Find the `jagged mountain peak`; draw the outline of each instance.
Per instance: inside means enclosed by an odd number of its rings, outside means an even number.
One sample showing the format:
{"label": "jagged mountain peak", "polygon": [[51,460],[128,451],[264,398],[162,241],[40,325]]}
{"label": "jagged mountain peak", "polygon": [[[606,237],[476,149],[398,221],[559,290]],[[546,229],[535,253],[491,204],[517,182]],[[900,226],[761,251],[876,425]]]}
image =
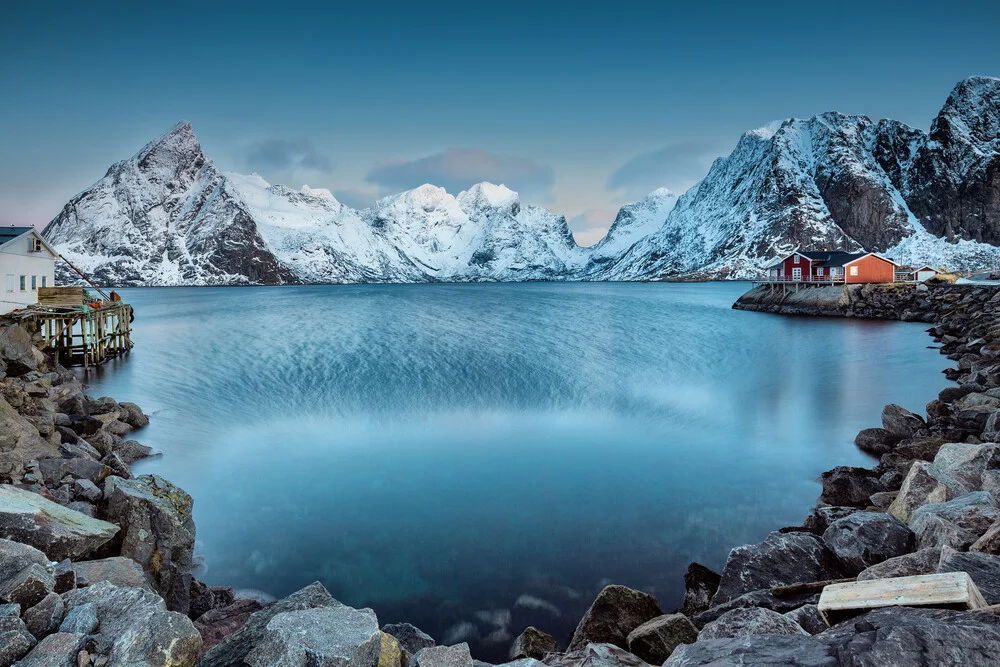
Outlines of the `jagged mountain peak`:
{"label": "jagged mountain peak", "polygon": [[489,182],[481,182],[458,194],[457,198],[463,210],[469,215],[473,215],[479,212],[497,213],[516,216],[520,211],[521,205],[518,193],[501,184],[497,185]]}

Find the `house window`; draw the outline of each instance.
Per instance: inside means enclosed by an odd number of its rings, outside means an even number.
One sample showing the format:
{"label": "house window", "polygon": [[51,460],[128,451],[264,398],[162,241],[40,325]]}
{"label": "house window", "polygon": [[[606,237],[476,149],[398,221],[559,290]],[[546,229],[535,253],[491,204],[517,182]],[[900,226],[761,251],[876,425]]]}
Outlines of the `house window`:
{"label": "house window", "polygon": [[45,276],[43,275],[41,279],[41,285],[43,288],[47,287],[47,276]]}
{"label": "house window", "polygon": [[850,267],[850,275],[853,276],[858,276],[859,274],[859,267],[855,265]]}
{"label": "house window", "polygon": [[33,275],[32,277],[31,275],[31,289],[36,291],[37,287],[37,276]]}
{"label": "house window", "polygon": [[799,256],[795,255],[793,259],[793,263],[795,264],[799,264],[800,263],[800,259]]}
{"label": "house window", "polygon": [[795,267],[797,268],[793,268],[792,273],[793,280],[801,280],[802,276],[802,270],[803,269]]}
{"label": "house window", "polygon": [[822,267],[817,267],[816,274],[818,276],[823,276],[824,274],[824,268]]}
{"label": "house window", "polygon": [[20,275],[19,287],[21,291],[26,291],[26,287],[27,283],[26,281],[27,277],[24,275]]}
{"label": "house window", "polygon": [[6,292],[15,292],[15,276],[12,274],[7,274],[6,279]]}

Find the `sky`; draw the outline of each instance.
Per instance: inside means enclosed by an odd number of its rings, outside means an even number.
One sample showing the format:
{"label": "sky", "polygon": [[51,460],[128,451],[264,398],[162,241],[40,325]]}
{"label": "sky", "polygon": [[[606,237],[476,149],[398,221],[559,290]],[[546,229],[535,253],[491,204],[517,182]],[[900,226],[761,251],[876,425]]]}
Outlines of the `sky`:
{"label": "sky", "polygon": [[743,132],[780,118],[805,117],[831,110],[897,119],[926,130],[956,82],[970,75],[1000,75],[1000,2],[860,2],[650,3],[436,2],[326,3],[34,3],[6,2],[0,31],[0,224],[46,225],[71,197],[95,183],[114,162],[127,158],[182,119],[191,122],[207,156],[225,171],[256,172],[272,183],[327,188],[346,204],[363,208],[381,196],[431,182],[455,194],[479,180],[499,181],[520,192],[523,200],[565,215],[581,245],[598,241],[621,207],[664,185],[680,194],[703,177],[715,158],[729,154]]}

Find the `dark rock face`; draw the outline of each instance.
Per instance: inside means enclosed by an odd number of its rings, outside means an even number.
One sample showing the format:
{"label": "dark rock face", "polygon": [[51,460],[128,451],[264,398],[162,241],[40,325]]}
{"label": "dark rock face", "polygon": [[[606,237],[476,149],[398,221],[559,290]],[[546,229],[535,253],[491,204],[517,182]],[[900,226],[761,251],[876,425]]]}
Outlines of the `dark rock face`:
{"label": "dark rock face", "polygon": [[911,516],[909,524],[916,535],[920,548],[949,546],[956,549],[967,549],[981,536],[986,532],[995,521],[1000,520],[1000,511],[992,494],[987,491],[980,491],[963,496],[950,501],[925,505],[916,509]]}
{"label": "dark rock face", "polygon": [[819,613],[818,608],[816,604],[808,604],[784,614],[785,617],[795,622],[810,634],[818,634],[826,630],[828,626]]}
{"label": "dark rock face", "polygon": [[515,640],[511,648],[509,656],[512,661],[524,658],[532,658],[540,660],[547,654],[556,650],[556,642],[553,637],[533,627],[527,627]]}
{"label": "dark rock face", "polygon": [[0,664],[11,666],[35,646],[36,640],[28,631],[21,619],[16,616],[0,616]]}
{"label": "dark rock face", "polygon": [[417,652],[410,661],[410,667],[474,667],[467,642],[453,646],[440,646],[424,648]]}
{"label": "dark rock face", "polygon": [[683,612],[687,617],[691,617],[708,609],[721,581],[721,575],[698,563],[694,562],[690,564],[684,578],[685,584],[685,590]]}
{"label": "dark rock face", "polygon": [[809,533],[773,533],[762,543],[737,547],[730,552],[713,605],[726,602],[749,592],[770,587],[842,578],[844,573],[840,564],[819,538]]}
{"label": "dark rock face", "polygon": [[85,582],[89,585],[93,585],[101,581],[106,581],[117,586],[138,587],[153,590],[145,574],[139,564],[129,558],[121,557],[113,557],[105,559],[76,562],[73,567],[77,581]]}
{"label": "dark rock face", "polygon": [[382,627],[382,631],[395,637],[399,643],[402,649],[410,653],[414,654],[421,649],[436,646],[436,642],[432,637],[413,625],[408,623],[396,623],[394,624],[387,624]]}
{"label": "dark rock face", "polygon": [[81,557],[111,540],[118,531],[118,526],[92,518],[64,507],[37,494],[4,484],[0,486],[0,535],[37,547],[53,560],[57,561],[69,557]]}
{"label": "dark rock face", "polygon": [[857,574],[871,566],[891,558],[906,554],[913,550],[915,542],[915,535],[908,527],[893,516],[888,514],[871,512],[859,512],[850,516],[834,521],[823,535],[823,542],[836,556],[847,574]]}
{"label": "dark rock face", "polygon": [[768,609],[752,607],[731,610],[703,628],[699,636],[699,640],[745,637],[760,635],[803,635],[808,634],[798,623],[783,615]]}
{"label": "dark rock face", "polygon": [[862,450],[878,456],[893,451],[893,445],[901,438],[883,428],[869,428],[860,431],[855,440],[855,445]]}
{"label": "dark rock face", "polygon": [[754,607],[766,608],[779,613],[786,613],[809,604],[816,604],[819,599],[819,593],[806,593],[798,595],[788,595],[776,596],[766,588],[742,595],[727,602],[716,605],[692,618],[696,627],[703,627],[729,611],[739,608]]}
{"label": "dark rock face", "polygon": [[78,666],[77,657],[80,651],[84,648],[86,637],[81,634],[56,633],[48,636],[40,642],[18,663],[19,667],[74,667]]}
{"label": "dark rock face", "polygon": [[583,648],[589,643],[607,643],[628,650],[627,638],[630,633],[644,623],[663,614],[657,602],[653,596],[620,585],[611,585],[604,588],[582,618],[575,631],[568,650],[572,651]]}
{"label": "dark rock face", "polygon": [[886,490],[880,481],[879,476],[875,471],[863,468],[840,466],[821,474],[821,482],[824,487],[819,501],[831,505],[864,508],[870,504],[870,495]]}
{"label": "dark rock face", "polygon": [[582,648],[561,654],[557,653],[549,654],[543,662],[551,667],[648,667],[646,663],[636,656],[614,645],[601,643],[591,643]]}
{"label": "dark rock face", "polygon": [[1000,604],[1000,556],[973,552],[959,552],[946,546],[942,551],[937,572],[967,572],[974,582],[988,604]]}
{"label": "dark rock face", "polygon": [[901,439],[908,438],[913,436],[926,427],[924,420],[919,416],[895,404],[890,404],[883,409],[882,416],[883,427],[888,433]]}
{"label": "dark rock face", "polygon": [[109,520],[122,527],[122,554],[140,564],[152,582],[154,589],[162,595],[171,610],[187,614],[190,606],[191,575],[195,530],[192,514],[193,501],[188,494],[171,483],[155,475],[148,475],[132,480],[110,477],[105,485],[106,513]]}
{"label": "dark rock face", "polygon": [[226,607],[216,608],[208,611],[198,617],[194,624],[203,639],[202,655],[224,639],[242,628],[252,614],[262,609],[263,605],[258,601],[250,599],[238,599]]}
{"label": "dark rock face", "polygon": [[[374,667],[378,664],[382,640],[375,614],[371,609],[358,610],[341,605],[283,612],[276,615],[267,623],[260,640],[245,658],[246,663],[254,667],[297,664],[310,665],[338,665],[344,667]],[[424,660],[426,666],[459,664]],[[434,651],[439,649],[424,649],[424,651]],[[464,652],[468,656],[468,645]]]}
{"label": "dark rock face", "polygon": [[930,574],[936,572],[941,554],[941,549],[936,547],[922,549],[909,554],[898,556],[869,567],[860,573],[857,577],[858,581]]}
{"label": "dark rock face", "polygon": [[683,614],[670,614],[657,617],[643,624],[631,632],[627,639],[630,652],[651,665],[661,665],[671,655],[678,645],[693,643],[698,639],[698,630],[687,616]]}

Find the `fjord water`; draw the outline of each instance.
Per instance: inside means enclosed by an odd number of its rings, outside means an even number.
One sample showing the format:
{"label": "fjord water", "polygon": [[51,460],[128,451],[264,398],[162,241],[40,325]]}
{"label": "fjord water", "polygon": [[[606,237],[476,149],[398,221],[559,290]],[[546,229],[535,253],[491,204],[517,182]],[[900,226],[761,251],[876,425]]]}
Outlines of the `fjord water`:
{"label": "fjord water", "polygon": [[771,529],[799,524],[818,498],[818,473],[836,465],[871,464],[851,442],[859,429],[877,425],[883,404],[894,402],[917,412],[937,394],[946,361],[931,348],[922,324],[776,316],[730,310],[747,284],[531,284],[132,289],[119,291],[136,309],[133,353],[90,374],[91,393],[138,402],[153,418],[136,437],[165,455],[136,465],[136,473],[160,473],[193,495],[203,580],[283,596],[317,579],[346,604],[373,606],[382,621],[408,620],[445,641],[469,640],[481,657],[499,659],[528,622],[563,640],[603,584],[616,582],[653,592],[667,611],[681,604],[684,569],[694,559],[719,570],[731,546],[762,539]]}

